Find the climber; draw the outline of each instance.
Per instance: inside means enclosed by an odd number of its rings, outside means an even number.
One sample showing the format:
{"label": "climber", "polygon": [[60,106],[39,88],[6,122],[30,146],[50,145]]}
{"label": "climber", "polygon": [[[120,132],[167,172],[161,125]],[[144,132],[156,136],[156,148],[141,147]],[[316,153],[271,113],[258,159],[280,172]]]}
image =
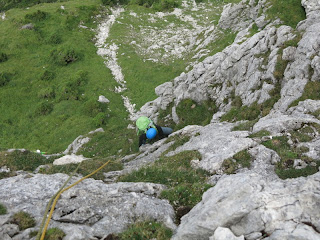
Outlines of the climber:
{"label": "climber", "polygon": [[161,127],[153,123],[153,121],[149,118],[144,116],[140,116],[136,121],[137,133],[138,136],[140,133],[139,140],[139,147],[144,144],[146,144],[147,140],[159,140],[163,138],[168,137],[173,131],[171,128],[167,127]]}

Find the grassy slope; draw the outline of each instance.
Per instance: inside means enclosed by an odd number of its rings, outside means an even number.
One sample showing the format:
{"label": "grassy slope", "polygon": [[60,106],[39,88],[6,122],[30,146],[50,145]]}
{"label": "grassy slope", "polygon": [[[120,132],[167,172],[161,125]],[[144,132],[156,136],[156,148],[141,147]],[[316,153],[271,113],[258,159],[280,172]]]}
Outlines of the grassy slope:
{"label": "grassy slope", "polygon": [[[77,28],[80,21],[88,27],[96,27],[88,13],[96,14],[99,1],[71,1],[64,4],[65,11],[60,9],[61,4],[57,3],[36,5],[27,10],[15,9],[6,12],[7,20],[0,22],[0,46],[8,56],[8,61],[1,63],[1,68],[6,72],[11,74],[12,78],[8,85],[0,88],[0,94],[1,98],[0,111],[5,114],[0,115],[1,128],[0,145],[4,148],[24,148],[35,149],[39,148],[49,152],[58,152],[65,149],[68,144],[78,136],[96,128],[92,116],[85,107],[89,100],[97,100],[100,95],[105,95],[111,102],[110,106],[111,116],[107,123],[125,126],[124,120],[126,116],[121,97],[108,89],[114,89],[115,83],[109,71],[105,66],[102,59],[96,53],[96,49],[92,41],[94,34],[91,30]],[[66,100],[62,99],[64,84],[72,79],[80,70],[88,73],[86,86],[80,87],[81,100]],[[65,46],[73,48],[81,55],[81,59],[65,66],[54,63],[50,55],[51,51],[61,46]],[[48,14],[47,18],[41,21],[34,21],[35,30],[20,30],[21,26],[30,21],[25,21],[25,14],[35,13],[38,9]],[[40,102],[50,102],[54,105],[53,110],[50,114],[41,116],[34,114]],[[40,91],[49,87],[55,91],[55,98],[43,99],[38,96]],[[40,80],[45,69],[55,73],[55,78],[49,81]],[[61,44],[50,43],[50,37],[54,34],[61,36]],[[79,7],[83,8],[82,12]]]}

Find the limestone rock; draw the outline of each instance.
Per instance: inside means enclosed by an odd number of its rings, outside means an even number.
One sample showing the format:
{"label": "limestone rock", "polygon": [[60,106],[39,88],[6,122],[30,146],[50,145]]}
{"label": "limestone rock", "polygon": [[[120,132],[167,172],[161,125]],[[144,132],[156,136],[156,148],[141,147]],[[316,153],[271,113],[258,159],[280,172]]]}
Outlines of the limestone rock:
{"label": "limestone rock", "polygon": [[244,240],[244,236],[241,236],[237,237],[232,233],[230,229],[221,227],[218,227],[215,231],[214,235],[208,239],[211,240]]}
{"label": "limestone rock", "polygon": [[[63,230],[67,235],[64,239],[93,239],[98,236],[101,238],[111,233],[118,233],[126,229],[128,226],[136,221],[144,221],[153,220],[161,222],[173,229],[176,227],[174,223],[174,211],[167,200],[163,200],[156,198],[165,187],[159,184],[147,183],[120,183],[108,184],[92,179],[87,179],[67,191],[63,193],[57,204],[51,221],[49,227],[57,227]],[[31,214],[35,219],[39,227],[47,202],[62,185],[68,176],[64,174],[45,175],[39,174],[34,175],[21,175],[14,177],[0,180],[0,195],[1,203],[8,209],[8,215],[0,215],[0,224],[4,220],[2,227],[8,223],[8,216],[22,210]],[[73,178],[71,182],[75,182],[79,178]],[[25,231],[20,233],[22,235],[26,234]]]}
{"label": "limestone rock", "polygon": [[256,232],[265,232],[269,237],[265,239],[320,239],[320,215],[319,200],[320,202],[319,187],[320,173],[315,174],[306,178],[301,178],[284,180],[276,179],[266,179],[258,174],[247,172],[234,175],[225,176],[220,179],[216,186],[208,190],[203,196],[202,201],[195,206],[188,214],[183,217],[181,223],[172,239],[177,240],[206,239],[213,235],[218,227],[228,226],[236,236],[247,235],[252,237],[252,233]]}

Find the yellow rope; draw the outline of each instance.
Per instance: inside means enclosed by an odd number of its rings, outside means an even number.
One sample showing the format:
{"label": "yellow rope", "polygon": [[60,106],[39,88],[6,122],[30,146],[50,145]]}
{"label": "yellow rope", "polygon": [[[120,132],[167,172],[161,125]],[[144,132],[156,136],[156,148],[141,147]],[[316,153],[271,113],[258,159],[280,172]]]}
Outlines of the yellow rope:
{"label": "yellow rope", "polygon": [[58,200],[62,193],[66,191],[79,183],[85,179],[91,176],[99,171],[104,167],[111,161],[109,160],[104,164],[93,172],[82,178],[73,184],[59,192],[56,197],[53,203],[45,226],[42,233],[41,238],[40,240],[44,240],[45,235],[50,221],[56,204]]}
{"label": "yellow rope", "polygon": [[36,240],[40,240],[40,235],[42,232],[43,227],[45,223],[47,214],[48,214],[49,210],[54,198],[56,197],[59,192],[63,190],[63,189],[67,184],[75,173],[76,173],[79,168],[81,164],[81,162],[80,162],[77,167],[70,175],[68,178],[61,187],[50,199],[46,207],[41,224],[39,228],[38,235],[37,233]]}

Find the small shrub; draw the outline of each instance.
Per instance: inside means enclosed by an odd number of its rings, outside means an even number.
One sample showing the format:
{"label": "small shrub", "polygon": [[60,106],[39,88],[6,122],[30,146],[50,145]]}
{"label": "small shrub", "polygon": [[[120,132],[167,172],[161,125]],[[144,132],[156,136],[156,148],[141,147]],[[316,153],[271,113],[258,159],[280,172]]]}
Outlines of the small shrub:
{"label": "small shrub", "polygon": [[287,60],[283,60],[282,58],[282,54],[283,53],[279,54],[277,58],[277,62],[275,68],[274,73],[273,73],[275,78],[278,80],[279,80],[283,79],[285,70],[288,64],[288,61]]}
{"label": "small shrub", "polygon": [[173,0],[160,0],[159,2],[155,2],[152,6],[152,8],[156,11],[167,11],[173,9],[173,8],[177,8],[179,5],[177,1]]}
{"label": "small shrub", "polygon": [[30,22],[30,21],[33,22],[38,22],[46,19],[48,15],[48,13],[38,10],[35,12],[30,14],[26,14],[25,17],[25,21]]}
{"label": "small shrub", "polygon": [[106,104],[98,102],[97,100],[91,99],[86,102],[85,101],[84,108],[84,114],[88,116],[93,117],[97,115],[97,114],[105,111],[107,107],[106,108]]}
{"label": "small shrub", "polygon": [[46,115],[50,114],[53,110],[53,106],[54,107],[52,103],[45,101],[47,102],[43,102],[38,105],[35,111],[35,115],[40,116]]}
{"label": "small shrub", "polygon": [[[0,205],[0,215],[3,215],[7,213],[7,211],[6,207],[1,204]],[[1,179],[1,178],[0,177],[0,179]]]}
{"label": "small shrub", "polygon": [[24,230],[28,228],[34,227],[36,223],[33,217],[28,213],[21,211],[13,215],[12,220],[11,222],[19,226],[20,231]]}
{"label": "small shrub", "polygon": [[81,100],[82,98],[83,88],[82,88],[88,81],[88,74],[86,71],[82,71],[80,70],[68,81],[67,81],[61,85],[59,90],[60,100]]}
{"label": "small shrub", "polygon": [[66,237],[66,235],[61,229],[57,228],[51,228],[47,230],[44,240],[62,240],[65,235]]}
{"label": "small shrub", "polygon": [[107,115],[105,113],[101,112],[99,113],[94,117],[93,122],[94,120],[94,124],[96,127],[100,127],[106,125],[107,119]]}
{"label": "small shrub", "polygon": [[8,59],[8,58],[7,54],[6,54],[2,52],[0,52],[0,63],[3,62],[7,61]]}
{"label": "small shrub", "polygon": [[10,82],[11,78],[10,74],[6,73],[0,73],[0,87],[2,87],[6,85]]}
{"label": "small shrub", "polygon": [[55,73],[51,71],[47,70],[45,70],[41,76],[40,79],[44,81],[49,81],[54,79],[55,77]]}
{"label": "small shrub", "polygon": [[81,58],[80,56],[81,54],[72,46],[60,46],[62,47],[58,47],[58,48],[51,51],[50,56],[53,62],[58,65],[62,66],[66,66],[67,65],[75,62]]}
{"label": "small shrub", "polygon": [[[138,240],[139,239],[151,239],[164,240],[168,240],[170,239],[172,235],[172,231],[164,226],[160,223],[154,222],[136,222],[136,223],[132,225],[126,230],[120,234],[119,235],[119,236],[121,240],[134,239]],[[111,239],[115,239],[117,238],[113,238]]]}

